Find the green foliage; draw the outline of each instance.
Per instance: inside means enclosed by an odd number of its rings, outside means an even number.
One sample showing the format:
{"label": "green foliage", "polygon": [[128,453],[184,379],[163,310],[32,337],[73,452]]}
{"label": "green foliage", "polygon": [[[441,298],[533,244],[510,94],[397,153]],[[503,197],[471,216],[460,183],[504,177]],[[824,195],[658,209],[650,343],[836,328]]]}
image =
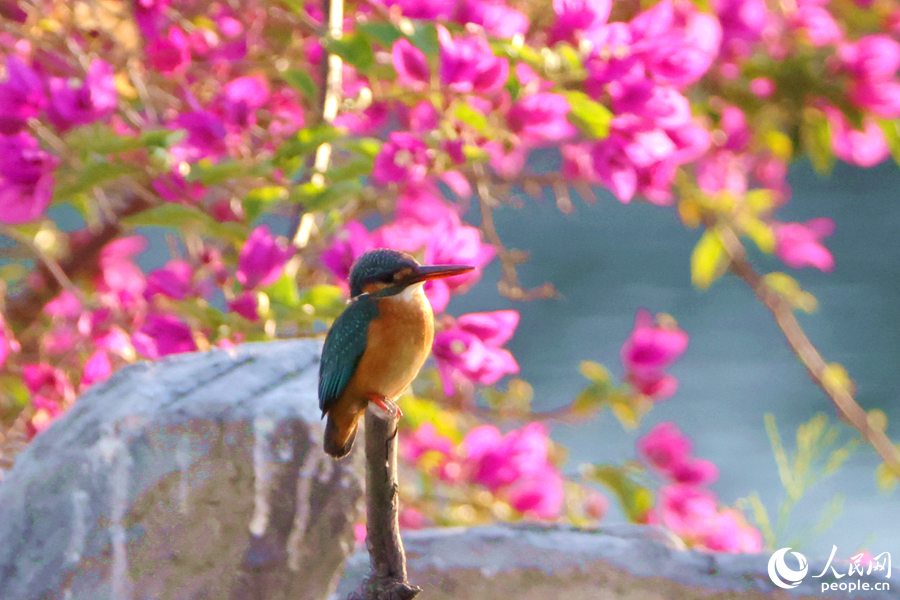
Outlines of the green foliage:
{"label": "green foliage", "polygon": [[578,91],[566,91],[565,95],[571,106],[570,121],[579,128],[588,139],[603,139],[609,135],[609,128],[613,115],[611,111],[601,104],[593,100],[585,93]]}
{"label": "green foliage", "polygon": [[788,275],[782,272],[772,272],[765,275],[764,280],[769,289],[776,293],[793,308],[802,310],[808,313],[816,311],[818,306],[816,298],[810,293],[803,290],[795,279]]}
{"label": "green foliage", "polygon": [[696,245],[691,256],[691,278],[694,285],[701,289],[706,289],[715,281],[725,273],[729,264],[729,259],[724,246],[717,232],[714,228],[705,231]]}
{"label": "green foliage", "polygon": [[652,491],[637,480],[643,473],[643,468],[639,463],[629,462],[622,466],[617,466],[609,464],[602,464],[585,466],[582,471],[582,476],[584,480],[603,484],[607,488],[615,495],[620,504],[627,519],[631,522],[645,522],[648,513],[654,505],[654,495]]}
{"label": "green foliage", "polygon": [[[789,520],[792,511],[807,492],[818,483],[835,474],[860,444],[856,439],[839,445],[839,427],[829,424],[826,416],[820,413],[798,428],[796,435],[796,450],[789,454],[782,443],[773,414],[765,414],[765,425],[771,444],[781,483],[785,491],[785,497],[779,508],[777,518],[773,523],[758,494],[754,493],[741,501],[742,506],[750,508],[769,548],[788,546],[799,547],[803,539],[789,539]],[[843,508],[843,496],[838,494],[823,507],[815,532],[820,533],[830,526]]]}

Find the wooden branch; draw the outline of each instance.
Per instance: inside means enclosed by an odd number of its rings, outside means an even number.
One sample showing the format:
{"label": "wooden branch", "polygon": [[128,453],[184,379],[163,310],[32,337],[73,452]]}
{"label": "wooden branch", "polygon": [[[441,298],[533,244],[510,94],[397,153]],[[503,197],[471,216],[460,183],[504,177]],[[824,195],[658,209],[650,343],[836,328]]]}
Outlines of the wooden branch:
{"label": "wooden branch", "polygon": [[850,391],[839,386],[828,385],[826,381],[827,363],[806,335],[794,316],[792,307],[770,288],[763,277],[757,273],[747,258],[746,251],[737,234],[728,227],[719,227],[720,238],[731,261],[730,270],[747,284],[754,292],[757,297],[770,311],[784,334],[791,349],[806,368],[813,382],[821,388],[837,407],[843,420],[859,432],[863,441],[871,444],[878,454],[899,479],[900,477],[900,452],[883,431],[870,426],[867,413],[855,400]]}
{"label": "wooden branch", "polygon": [[398,431],[396,418],[383,419],[367,409],[365,420],[367,527],[367,545],[370,556],[371,571],[363,586],[362,593],[350,595],[350,600],[410,600],[420,592],[421,588],[410,584],[407,578],[405,553],[400,535],[398,515],[399,511],[397,465]]}

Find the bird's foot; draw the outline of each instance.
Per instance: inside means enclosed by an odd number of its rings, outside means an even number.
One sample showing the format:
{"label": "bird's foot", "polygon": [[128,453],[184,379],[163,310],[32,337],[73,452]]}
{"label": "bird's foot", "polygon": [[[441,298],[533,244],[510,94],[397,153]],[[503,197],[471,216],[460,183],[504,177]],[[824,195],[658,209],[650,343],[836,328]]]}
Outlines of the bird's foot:
{"label": "bird's foot", "polygon": [[402,412],[400,408],[396,403],[382,395],[370,392],[367,396],[374,414],[385,420],[391,420],[398,419],[402,416]]}

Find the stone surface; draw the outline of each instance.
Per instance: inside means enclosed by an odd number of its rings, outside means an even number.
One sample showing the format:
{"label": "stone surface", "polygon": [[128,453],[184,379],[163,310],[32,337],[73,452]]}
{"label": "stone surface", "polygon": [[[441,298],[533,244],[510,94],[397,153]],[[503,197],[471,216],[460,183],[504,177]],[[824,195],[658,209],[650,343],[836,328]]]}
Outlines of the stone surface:
{"label": "stone surface", "polygon": [[344,561],[353,549],[353,526],[361,506],[362,453],[355,451],[349,460],[334,462],[321,449],[322,429],[316,394],[320,342],[305,340],[242,345],[233,352],[217,350],[129,366],[89,392],[22,453],[0,487],[0,600],[152,600],[323,599],[335,587]]}
{"label": "stone surface", "polygon": [[[546,600],[550,598],[569,600],[687,600],[835,598],[843,600],[857,598],[884,600],[900,598],[900,578],[892,571],[891,591],[868,592],[822,591],[821,584],[826,578],[812,577],[824,571],[826,560],[810,560],[808,574],[797,588],[789,591],[774,586],[767,574],[768,554],[749,555],[711,554],[678,549],[660,529],[647,526],[622,525],[589,532],[554,527],[504,525],[469,529],[438,529],[402,532],[408,560],[409,581],[425,589],[416,600]],[[358,587],[368,572],[368,555],[359,551],[348,561],[346,573],[331,600],[342,600]],[[875,575],[849,577],[847,563],[836,564],[844,579],[828,578],[829,583],[852,580],[871,583],[887,581]]]}

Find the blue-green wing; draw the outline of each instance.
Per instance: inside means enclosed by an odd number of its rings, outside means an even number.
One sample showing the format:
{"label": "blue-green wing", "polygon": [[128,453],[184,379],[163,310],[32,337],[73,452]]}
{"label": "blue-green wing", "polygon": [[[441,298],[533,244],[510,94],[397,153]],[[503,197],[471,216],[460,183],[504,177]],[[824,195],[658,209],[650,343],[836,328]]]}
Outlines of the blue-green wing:
{"label": "blue-green wing", "polygon": [[366,348],[368,327],[370,322],[378,315],[377,307],[372,299],[367,296],[361,296],[346,308],[344,312],[337,318],[327,336],[324,345],[319,374],[319,391],[320,408],[324,414],[340,396],[352,377]]}

